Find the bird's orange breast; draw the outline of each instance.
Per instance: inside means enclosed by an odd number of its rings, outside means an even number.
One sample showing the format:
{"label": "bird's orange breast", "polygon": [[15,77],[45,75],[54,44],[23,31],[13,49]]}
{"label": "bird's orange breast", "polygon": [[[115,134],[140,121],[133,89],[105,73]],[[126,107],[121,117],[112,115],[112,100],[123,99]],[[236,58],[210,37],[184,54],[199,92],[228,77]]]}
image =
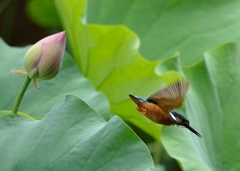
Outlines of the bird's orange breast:
{"label": "bird's orange breast", "polygon": [[158,123],[159,124],[168,125],[172,125],[173,123],[172,118],[169,117],[169,113],[164,111],[165,110],[160,109],[156,104],[152,103],[148,103],[142,102],[141,105],[137,106],[140,108],[145,108],[146,110],[146,114],[143,114],[147,117],[154,122]]}

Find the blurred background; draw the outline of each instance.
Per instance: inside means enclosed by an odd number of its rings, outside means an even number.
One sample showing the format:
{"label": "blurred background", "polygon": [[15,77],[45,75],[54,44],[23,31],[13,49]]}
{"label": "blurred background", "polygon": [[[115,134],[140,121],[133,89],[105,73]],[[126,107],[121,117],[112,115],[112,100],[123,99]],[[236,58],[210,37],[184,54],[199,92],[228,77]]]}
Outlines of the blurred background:
{"label": "blurred background", "polygon": [[25,0],[20,1],[18,0],[1,0],[0,5],[0,36],[3,38],[5,42],[11,46],[23,46],[35,43],[35,42],[49,34],[52,30],[50,27],[50,29],[42,26],[32,20],[28,14],[27,9],[27,5],[29,1]]}

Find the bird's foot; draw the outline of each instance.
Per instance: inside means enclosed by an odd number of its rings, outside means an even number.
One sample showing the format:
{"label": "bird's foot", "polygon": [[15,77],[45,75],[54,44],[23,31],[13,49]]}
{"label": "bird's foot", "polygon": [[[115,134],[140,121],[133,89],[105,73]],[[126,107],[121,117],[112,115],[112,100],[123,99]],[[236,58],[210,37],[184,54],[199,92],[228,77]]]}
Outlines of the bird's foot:
{"label": "bird's foot", "polygon": [[137,107],[137,109],[141,114],[145,115],[147,113],[147,109],[142,107]]}

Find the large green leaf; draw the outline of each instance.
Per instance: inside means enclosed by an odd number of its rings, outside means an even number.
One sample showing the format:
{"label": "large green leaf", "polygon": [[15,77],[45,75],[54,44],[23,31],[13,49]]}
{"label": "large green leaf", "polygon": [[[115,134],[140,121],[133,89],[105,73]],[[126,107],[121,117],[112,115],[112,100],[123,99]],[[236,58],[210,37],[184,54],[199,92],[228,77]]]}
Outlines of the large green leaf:
{"label": "large green leaf", "polygon": [[55,1],[61,14],[62,20],[67,31],[74,57],[81,71],[92,83],[96,88],[98,90],[102,91],[108,98],[111,104],[111,110],[112,112],[133,123],[157,139],[159,139],[160,126],[154,124],[150,121],[137,113],[135,106],[130,100],[128,96],[131,93],[141,95],[148,95],[164,84],[160,77],[155,74],[154,70],[157,64],[156,62],[149,62],[142,58],[140,54],[138,53],[139,41],[136,35],[123,26],[115,26],[85,25],[78,18],[84,14],[85,1],[80,1],[76,0],[74,1]]}
{"label": "large green leaf", "polygon": [[203,59],[203,53],[207,50],[220,45],[224,43],[240,39],[240,22],[239,17],[240,13],[239,8],[240,4],[239,0],[222,1],[208,0],[195,1],[183,0],[176,0],[172,1],[164,0],[137,0],[123,0],[119,1],[115,0],[89,0],[87,14],[87,19],[88,23],[105,24],[109,25],[118,24],[124,24],[137,33],[141,41],[141,46],[140,51],[146,59],[166,59],[178,50],[181,54],[181,62],[185,65],[193,64]]}
{"label": "large green leaf", "polygon": [[240,165],[239,162],[240,158],[238,154],[240,147],[239,143],[240,139],[240,126],[238,122],[240,119],[239,113],[240,109],[239,101],[240,93],[239,89],[240,85],[240,43],[231,43],[204,53],[205,59],[192,67],[184,68],[183,71],[186,76],[191,83],[191,89],[187,96],[185,103],[185,114],[190,121],[191,125],[203,135],[201,139],[186,129],[172,128],[164,127],[161,135],[163,144],[171,156],[179,160],[184,170],[197,170],[202,171],[223,170],[236,171],[240,169]]}
{"label": "large green leaf", "polygon": [[[102,93],[96,91],[88,80],[82,76],[76,66],[72,61],[69,55],[65,54],[62,67],[59,73],[56,77],[51,80],[46,81],[40,80],[39,81],[40,90],[36,90],[31,83],[28,88],[20,106],[20,111],[30,114],[34,117],[44,116],[52,107],[55,103],[61,101],[66,95],[71,94],[80,97],[90,105],[106,119],[109,119],[109,104],[107,100]],[[24,82],[26,77],[13,74],[9,71],[12,69],[23,69],[23,61],[27,48],[15,48],[7,46],[1,39],[0,42],[1,60],[0,67],[0,80],[2,80],[0,84],[0,110],[11,110],[13,106],[17,94]]]}
{"label": "large green leaf", "polygon": [[149,152],[145,144],[141,141],[136,136],[117,115],[107,122],[89,106],[85,102],[74,96],[67,96],[66,100],[57,104],[42,120],[36,121],[32,121],[25,118],[14,115],[10,115],[0,120],[0,164],[1,170],[49,170],[71,170],[69,171],[82,170],[90,171],[99,170],[105,171],[122,170],[148,170],[154,166]]}
{"label": "large green leaf", "polygon": [[[61,15],[61,18],[67,31],[74,57],[82,73],[90,80],[97,90],[104,92],[111,104],[111,111],[126,120],[134,124],[151,135],[158,140],[161,126],[153,123],[145,117],[138,114],[132,101],[129,99],[128,94],[133,94],[146,97],[163,86],[165,80],[156,74],[155,71],[158,62],[150,62],[146,60],[139,54],[138,50],[140,43],[138,37],[130,30],[123,26],[112,26],[90,25],[86,25],[81,22],[80,17],[84,18],[85,5],[86,1],[56,1],[57,7]],[[171,73],[172,78],[168,78],[168,81],[174,79],[177,73]],[[177,74],[177,78],[181,75]]]}

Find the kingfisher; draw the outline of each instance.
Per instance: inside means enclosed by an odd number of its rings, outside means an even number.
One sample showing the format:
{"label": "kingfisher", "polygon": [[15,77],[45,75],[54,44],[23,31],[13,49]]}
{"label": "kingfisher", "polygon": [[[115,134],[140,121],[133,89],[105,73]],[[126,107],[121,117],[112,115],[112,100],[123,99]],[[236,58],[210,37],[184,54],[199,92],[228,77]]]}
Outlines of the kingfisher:
{"label": "kingfisher", "polygon": [[136,96],[129,94],[129,96],[134,103],[137,104],[137,110],[151,120],[156,123],[169,126],[172,125],[182,126],[188,129],[195,134],[200,137],[202,137],[195,129],[190,126],[190,123],[188,119],[187,119],[181,114],[175,111],[172,110],[175,108],[179,108],[181,105],[183,101],[189,87],[189,83],[184,80],[180,80],[154,93],[149,97],[146,99]]}

